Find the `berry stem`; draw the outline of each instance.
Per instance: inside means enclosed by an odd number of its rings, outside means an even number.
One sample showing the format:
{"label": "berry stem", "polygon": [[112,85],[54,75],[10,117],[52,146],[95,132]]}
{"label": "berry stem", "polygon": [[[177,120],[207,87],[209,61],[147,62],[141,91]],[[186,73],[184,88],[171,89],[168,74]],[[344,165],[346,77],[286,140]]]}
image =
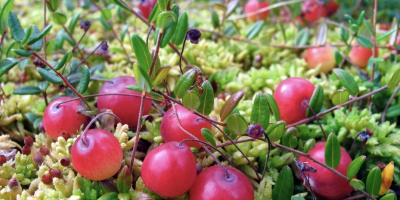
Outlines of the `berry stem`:
{"label": "berry stem", "polygon": [[82,99],[82,101],[90,111],[94,111],[93,110],[91,107],[81,94],[75,90],[75,89],[62,74],[57,71],[55,71],[53,66],[44,59],[38,54],[35,52],[33,52],[33,55],[43,62],[46,65],[50,68],[62,79],[66,86],[70,88],[74,94],[75,93],[78,96],[81,101]]}
{"label": "berry stem", "polygon": [[102,112],[104,113],[100,113],[91,120],[88,124],[83,131],[81,135],[82,139],[82,143],[83,141],[84,145],[87,145],[86,138],[86,134],[85,134],[89,129],[96,120],[97,122],[97,119],[103,115],[107,115],[105,114],[112,115],[114,117],[121,123],[121,122],[120,118],[116,115],[112,113],[106,112]]}
{"label": "berry stem", "polygon": [[142,121],[143,112],[146,95],[146,91],[144,90],[143,90],[141,98],[141,100],[139,114],[137,126],[136,128],[135,141],[131,157],[130,167],[129,165],[130,172],[131,170],[132,172],[135,156],[140,137],[140,132],[142,125],[141,121]]}
{"label": "berry stem", "polygon": [[70,72],[68,76],[70,75],[83,63],[95,52],[102,46],[102,44],[106,43],[106,41],[102,41],[91,53],[82,60],[81,61],[81,62],[76,65]]}
{"label": "berry stem", "polygon": [[186,40],[188,32],[186,32],[182,47],[182,48],[179,59],[179,66],[181,74],[183,74],[182,65],[182,59],[185,46],[186,42]]}
{"label": "berry stem", "polygon": [[309,104],[310,103],[306,103],[305,101],[305,104],[310,110],[315,118],[315,119],[317,122],[321,130],[325,137],[326,140],[327,138],[327,136],[317,116],[316,115],[316,114],[313,109]]}
{"label": "berry stem", "polygon": [[270,155],[271,150],[271,146],[272,144],[268,135],[265,131],[266,130],[262,130],[262,132],[264,135],[267,141],[268,145],[268,149],[266,161],[263,169],[262,175],[261,177],[263,178],[265,174],[267,167]]}
{"label": "berry stem", "polygon": [[85,30],[84,28],[84,32],[78,41],[73,48],[72,51],[74,53],[76,48],[77,48],[79,44],[82,40],[88,31],[91,26],[91,22],[89,26],[89,28],[88,26]]}

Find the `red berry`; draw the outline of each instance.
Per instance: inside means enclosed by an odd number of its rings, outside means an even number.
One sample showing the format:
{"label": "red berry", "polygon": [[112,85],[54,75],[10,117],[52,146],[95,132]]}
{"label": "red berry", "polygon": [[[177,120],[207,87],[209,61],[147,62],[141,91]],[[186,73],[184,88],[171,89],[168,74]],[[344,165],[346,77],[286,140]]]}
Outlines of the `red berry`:
{"label": "red berry", "polygon": [[141,12],[143,17],[147,19],[148,19],[157,1],[158,0],[141,0],[139,5],[138,7]]}
{"label": "red berry", "polygon": [[244,11],[247,16],[247,19],[253,21],[263,20],[267,18],[269,14],[269,10],[255,14],[251,15],[249,14],[254,13],[261,9],[268,7],[269,5],[267,1],[261,1],[261,2],[257,0],[250,0],[245,4]]}
{"label": "red berry", "polygon": [[52,184],[52,180],[53,181],[51,176],[48,174],[43,174],[41,178],[43,183],[46,184]]}
{"label": "red berry", "polygon": [[8,186],[11,190],[15,190],[13,189],[20,187],[19,181],[15,178],[11,178],[8,182]]}
{"label": "red berry", "polygon": [[[300,156],[299,159],[300,162],[308,162],[308,164],[316,168],[317,171],[315,173],[309,172],[304,172],[306,176],[309,176],[309,181],[314,193],[318,196],[324,199],[341,199],[345,197],[351,193],[353,189],[348,182],[337,175],[333,173],[324,167],[318,164],[307,158]],[[347,170],[348,165],[353,161],[345,149],[341,148],[341,160],[339,166],[334,169],[346,176]],[[310,156],[324,163],[325,163],[325,142],[320,142],[315,145],[314,149],[310,150],[309,153]],[[299,177],[302,179],[304,177]]]}
{"label": "red berry", "polygon": [[[99,96],[97,102],[98,108],[101,112],[102,109],[111,109],[114,114],[118,116],[121,120],[123,124],[128,124],[131,129],[135,128],[137,126],[140,107],[141,98],[139,97],[128,96],[116,95],[109,95],[105,96]],[[137,83],[134,77],[126,76],[121,76],[112,79],[106,82],[100,89],[99,94],[116,93],[130,94],[137,95],[141,96],[141,93],[124,88],[128,85]],[[151,108],[151,100],[145,100],[143,115],[147,115]]]}
{"label": "red berry", "polygon": [[249,200],[254,199],[254,191],[250,181],[248,179],[243,173],[236,169],[228,166],[225,166],[228,171],[230,177],[227,178],[223,169],[219,166],[211,166],[200,173],[197,178],[190,190],[190,199],[194,200]]}
{"label": "red berry", "polygon": [[316,21],[322,17],[326,17],[327,15],[327,11],[323,4],[320,3],[316,0],[307,0],[303,2],[302,7],[302,12],[298,18],[297,19],[304,27],[306,23],[304,23],[304,21],[308,23],[308,24],[312,23]]}
{"label": "red berry", "polygon": [[30,136],[26,136],[24,139],[24,144],[27,146],[32,147],[32,146],[34,142],[33,138]]}
{"label": "red berry", "polygon": [[67,157],[65,157],[60,160],[60,164],[63,166],[69,166],[70,164],[70,159]]}
{"label": "red berry", "polygon": [[179,196],[188,191],[193,184],[196,178],[196,162],[193,154],[189,147],[184,144],[181,145],[177,142],[168,142],[150,151],[148,155],[144,159],[141,171],[141,175],[144,183],[149,189],[164,197],[171,198]]}
{"label": "red berry", "polygon": [[0,155],[0,166],[1,166],[5,163],[7,162],[7,158],[3,155]]}
{"label": "red berry", "polygon": [[321,65],[321,71],[324,73],[328,73],[335,67],[336,63],[334,56],[334,50],[327,46],[321,46],[323,47],[319,47],[311,48],[307,49],[305,56],[305,60],[308,64],[308,68],[311,69],[315,68],[319,65]]}
{"label": "red berry", "polygon": [[[349,54],[349,58],[353,63],[357,65],[361,68],[364,68],[368,66],[368,62],[371,57],[372,57],[373,53],[372,49],[368,49],[360,45],[356,42],[354,46],[352,48]],[[378,55],[378,48],[375,48],[375,54]]]}
{"label": "red berry", "polygon": [[44,113],[43,118],[43,125],[46,132],[53,140],[57,140],[58,137],[62,135],[63,132],[67,132],[70,134],[76,134],[80,127],[87,124],[88,120],[86,116],[77,113],[77,109],[80,104],[79,101],[72,101],[59,105],[59,103],[72,99],[72,97],[61,97],[52,101],[47,107]]}
{"label": "red berry", "polygon": [[31,148],[29,146],[25,145],[24,145],[22,149],[22,154],[26,155],[30,155],[31,151]]}
{"label": "red berry", "polygon": [[71,137],[69,133],[68,132],[64,132],[60,135],[66,140],[67,140]]}
{"label": "red berry", "polygon": [[63,175],[62,174],[60,169],[55,168],[51,168],[49,171],[50,176],[53,178],[62,178]]}
{"label": "red berry", "polygon": [[46,156],[50,154],[50,150],[46,147],[44,146],[39,149],[40,154],[43,154],[41,155]]}
{"label": "red berry", "polygon": [[[206,121],[202,118],[194,114],[190,111],[180,105],[176,105],[175,107],[178,115],[181,126],[187,131],[196,137],[200,140],[205,141],[205,138],[202,136],[201,131],[202,128],[206,128],[211,129],[211,124]],[[164,114],[161,124],[160,128],[162,137],[165,142],[175,141],[179,142],[185,139],[193,139],[193,138],[180,129],[177,123],[177,119],[174,113],[173,107],[171,108]],[[196,142],[186,142],[184,143],[190,147],[200,148],[202,146]]]}
{"label": "red berry", "polygon": [[[116,137],[112,134],[104,130],[100,129],[92,129],[85,132],[84,135],[80,135],[75,142],[72,147],[71,154],[71,159],[74,169],[84,177],[91,180],[103,180],[111,177],[117,172],[120,167],[123,158],[122,149],[120,144]],[[83,141],[82,136],[86,136]]]}
{"label": "red berry", "polygon": [[280,112],[281,116],[281,120],[285,121],[288,125],[306,118],[306,112],[308,108],[307,104],[308,104],[311,97],[315,88],[315,86],[307,80],[302,78],[292,77],[294,78],[289,78],[281,82],[276,89],[273,95],[278,105]]}
{"label": "red berry", "polygon": [[341,6],[334,1],[336,0],[329,0],[331,1],[323,6],[326,8],[327,13],[327,17],[329,17],[335,14],[339,8]]}

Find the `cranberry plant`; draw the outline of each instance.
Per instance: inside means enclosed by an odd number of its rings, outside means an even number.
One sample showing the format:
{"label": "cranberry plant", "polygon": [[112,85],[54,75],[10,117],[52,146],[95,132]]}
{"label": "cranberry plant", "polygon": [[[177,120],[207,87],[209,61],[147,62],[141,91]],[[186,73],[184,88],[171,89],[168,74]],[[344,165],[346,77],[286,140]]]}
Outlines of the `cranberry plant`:
{"label": "cranberry plant", "polygon": [[400,115],[398,92],[400,88],[399,33],[399,5],[386,1],[345,1],[330,0],[280,1],[238,0],[209,2],[195,1],[148,0],[131,2],[122,0],[104,1],[96,0],[74,1],[30,1],[4,0],[0,10],[1,54],[0,69],[0,199],[78,199],[367,199],[395,199],[399,193],[400,133],[396,123]]}

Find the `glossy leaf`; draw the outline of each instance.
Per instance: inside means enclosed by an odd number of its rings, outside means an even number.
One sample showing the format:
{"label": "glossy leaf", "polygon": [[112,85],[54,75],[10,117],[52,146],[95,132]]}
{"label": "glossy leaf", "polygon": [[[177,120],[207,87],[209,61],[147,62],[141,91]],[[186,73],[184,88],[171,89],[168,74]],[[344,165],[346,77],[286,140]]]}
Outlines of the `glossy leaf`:
{"label": "glossy leaf", "polygon": [[47,6],[50,6],[49,10],[51,10],[53,12],[57,10],[59,6],[59,1],[57,0],[49,0],[46,2],[50,5]]}
{"label": "glossy leaf", "polygon": [[342,27],[340,30],[340,37],[343,42],[347,45],[347,42],[349,38],[349,34],[348,30]]}
{"label": "glossy leaf", "polygon": [[38,83],[38,88],[43,92],[45,92],[47,89],[49,85],[50,84],[46,81],[43,81]]}
{"label": "glossy leaf", "polygon": [[213,146],[215,147],[216,145],[216,143],[210,130],[206,128],[202,128],[201,131],[202,136]]}
{"label": "glossy leaf", "polygon": [[177,22],[177,17],[175,13],[171,11],[163,11],[158,15],[157,20],[157,22],[156,27],[164,29],[170,27],[172,24]]}
{"label": "glossy leaf", "polygon": [[368,174],[366,182],[366,191],[370,194],[374,196],[378,196],[379,191],[381,186],[382,181],[381,170],[377,167],[376,167],[372,169]]}
{"label": "glossy leaf", "polygon": [[296,147],[298,143],[298,139],[297,138],[293,133],[292,131],[286,131],[283,135],[282,139],[282,143],[283,145],[288,147],[290,148],[294,148]]}
{"label": "glossy leaf", "polygon": [[337,65],[340,65],[341,64],[343,60],[343,56],[341,54],[338,50],[335,50],[334,53],[335,61]]}
{"label": "glossy leaf", "polygon": [[135,65],[134,68],[134,72],[137,83],[140,87],[141,88],[147,92],[150,92],[152,87],[152,83],[150,78],[148,74],[146,73],[142,67],[139,67]]}
{"label": "glossy leaf", "polygon": [[388,89],[391,90],[395,88],[399,85],[400,81],[400,69],[398,69],[393,75],[388,84]]}
{"label": "glossy leaf", "polygon": [[391,36],[390,37],[389,44],[391,45],[395,45],[396,43],[399,32],[399,23],[398,25],[397,19],[398,18],[394,17],[392,22],[392,26],[391,27],[395,30]]}
{"label": "glossy leaf", "polygon": [[111,19],[112,15],[111,10],[107,8],[103,8],[101,11],[101,17],[105,20],[107,21]]}
{"label": "glossy leaf", "polygon": [[1,8],[0,15],[0,34],[3,34],[3,32],[8,26],[8,17],[10,12],[12,11],[14,2],[12,1],[14,0],[9,0],[5,1]]}
{"label": "glossy leaf", "polygon": [[357,24],[357,22],[351,15],[347,14],[345,14],[344,16],[347,20],[348,18],[349,23],[352,24]]}
{"label": "glossy leaf", "polygon": [[353,77],[347,72],[342,69],[336,68],[332,70],[333,71],[340,81],[343,86],[354,96],[358,94],[359,93],[359,89],[358,85],[355,81]]}
{"label": "glossy leaf", "polygon": [[33,25],[30,25],[25,31],[25,36],[23,40],[21,42],[21,46],[22,46],[27,43],[28,39],[29,39],[33,32]]}
{"label": "glossy leaf", "polygon": [[272,199],[276,199],[289,200],[293,194],[294,186],[294,182],[292,172],[290,168],[286,165],[287,166],[283,167],[279,174],[278,178],[272,191]]}
{"label": "glossy leaf", "polygon": [[6,58],[0,61],[0,77],[1,77],[11,69],[19,63],[18,59],[11,57],[7,58]]}
{"label": "glossy leaf", "polygon": [[262,21],[259,21],[253,24],[246,32],[246,38],[250,40],[256,37],[261,31],[264,26],[265,22],[266,21],[260,20]]}
{"label": "glossy leaf", "polygon": [[339,164],[341,159],[341,149],[338,139],[336,135],[332,133],[330,133],[327,140],[325,148],[325,163],[330,167],[334,168],[338,167]]}
{"label": "glossy leaf", "polygon": [[103,26],[107,31],[112,31],[112,29],[109,23],[101,17],[99,17],[99,20]]}
{"label": "glossy leaf", "polygon": [[41,92],[41,90],[36,86],[22,86],[14,90],[13,94],[20,95],[25,95],[40,94]]}
{"label": "glossy leaf", "polygon": [[285,122],[283,121],[279,121],[271,125],[269,125],[268,129],[266,131],[269,136],[271,140],[272,141],[276,142],[276,141],[280,140],[285,132]]}
{"label": "glossy leaf", "polygon": [[118,193],[114,192],[109,192],[104,194],[97,200],[114,200],[119,199],[118,197]]}
{"label": "glossy leaf", "polygon": [[137,60],[141,69],[142,67],[147,74],[150,70],[152,63],[152,59],[147,46],[145,42],[139,35],[135,34],[131,36],[131,43],[136,56]]}
{"label": "glossy leaf", "polygon": [[391,192],[381,197],[380,200],[397,200],[397,197],[395,193],[393,192]]}
{"label": "glossy leaf", "polygon": [[393,30],[388,31],[380,36],[376,39],[377,42],[382,40],[391,35],[397,30],[395,29],[391,29]]}
{"label": "glossy leaf", "polygon": [[226,121],[227,127],[230,132],[236,134],[241,135],[245,134],[248,128],[248,125],[244,117],[239,114],[232,114],[227,117],[225,121]]}
{"label": "glossy leaf", "polygon": [[200,96],[200,105],[196,110],[200,113],[204,115],[208,115],[213,111],[214,107],[214,92],[213,88],[211,84],[207,79],[206,81],[204,81],[202,85],[203,89],[203,91],[201,95]]}
{"label": "glossy leaf", "polygon": [[365,12],[366,11],[362,10],[358,17],[356,21],[356,22],[360,27],[362,25],[364,18]]}
{"label": "glossy leaf", "polygon": [[156,1],[158,2],[159,9],[162,11],[166,11],[168,6],[168,1],[166,0],[160,0]]}
{"label": "glossy leaf", "polygon": [[304,145],[304,152],[307,153],[309,152],[309,150],[313,149],[315,146],[316,141],[313,137],[312,139],[307,140],[305,144]]}
{"label": "glossy leaf", "polygon": [[8,18],[9,25],[10,27],[11,33],[14,39],[19,43],[24,39],[25,35],[25,33],[21,26],[20,22],[18,18],[15,14],[14,12],[10,12]]}
{"label": "glossy leaf", "polygon": [[327,24],[325,20],[324,20],[318,25],[317,30],[316,36],[317,44],[318,45],[325,45],[327,38],[328,29]]}
{"label": "glossy leaf", "polygon": [[194,83],[197,75],[197,73],[195,69],[191,69],[189,70],[183,74],[176,84],[174,89],[174,93],[178,98],[182,98]]}
{"label": "glossy leaf", "polygon": [[236,108],[236,107],[239,102],[243,97],[244,96],[244,92],[243,91],[239,91],[231,95],[229,99],[225,102],[221,109],[220,114],[221,121],[223,121],[230,115],[234,108]]}
{"label": "glossy leaf", "polygon": [[[176,29],[177,23],[176,21],[171,20],[171,25],[168,27],[164,29],[162,37],[160,43],[160,48],[163,48],[167,46],[174,34]],[[179,7],[175,5],[174,5],[171,11],[175,13],[175,19],[177,19],[179,14]],[[155,39],[157,39],[158,35],[158,33],[156,29],[155,35]],[[158,30],[159,32],[159,28],[157,28]]]}
{"label": "glossy leaf", "polygon": [[354,178],[350,180],[350,187],[351,185],[354,189],[355,187],[355,190],[363,190],[365,187],[365,185],[363,181],[362,181]]}
{"label": "glossy leaf", "polygon": [[214,9],[211,9],[211,19],[213,27],[215,28],[219,27],[220,23],[219,17],[217,13]]}
{"label": "glossy leaf", "polygon": [[183,12],[179,17],[177,24],[177,27],[175,32],[171,40],[172,43],[176,45],[181,45],[185,39],[186,38],[186,34],[188,29],[188,16],[186,12]]}
{"label": "glossy leaf", "polygon": [[123,28],[120,33],[121,42],[122,41],[124,41],[125,36],[128,29],[130,25],[130,24],[128,21],[127,23]]}
{"label": "glossy leaf", "polygon": [[80,16],[80,13],[79,12],[77,13],[72,17],[68,27],[69,28],[69,32],[72,34],[73,34],[78,21]]}
{"label": "glossy leaf", "polygon": [[275,99],[274,98],[271,94],[266,93],[265,95],[266,95],[270,109],[272,110],[274,117],[276,121],[280,121],[280,113],[279,108],[277,104]]}
{"label": "glossy leaf", "polygon": [[358,44],[359,44],[364,47],[368,49],[369,49],[373,48],[373,44],[370,39],[363,35],[358,35],[356,36],[357,40]]}
{"label": "glossy leaf", "polygon": [[40,32],[39,28],[38,27],[34,25],[33,28],[33,32],[27,44],[31,46],[33,50],[38,51],[42,49],[43,43],[42,38],[48,33],[49,33],[52,28],[52,25],[50,24]]}
{"label": "glossy leaf", "polygon": [[129,190],[130,200],[148,200],[152,198],[147,194],[142,191],[135,190],[131,190],[130,192]]}
{"label": "glossy leaf", "polygon": [[89,69],[86,65],[82,67],[82,71],[80,81],[78,87],[77,85],[77,90],[79,93],[83,93],[87,90],[90,80],[90,73]]}
{"label": "glossy leaf", "polygon": [[261,92],[256,95],[253,105],[250,119],[252,124],[258,123],[259,124],[263,127],[264,130],[268,130],[267,129],[269,125],[270,117],[270,111],[268,101],[266,97],[263,93],[262,94]]}
{"label": "glossy leaf", "polygon": [[63,82],[63,81],[59,76],[54,73],[54,71],[48,71],[45,69],[41,68],[37,68],[37,69],[39,73],[43,78],[51,83],[58,84],[62,84]]}
{"label": "glossy leaf", "polygon": [[52,18],[53,16],[53,20],[56,24],[60,25],[64,25],[67,21],[67,16],[62,13],[56,12],[54,12]]}
{"label": "glossy leaf", "polygon": [[[317,114],[320,112],[320,111],[323,105],[324,99],[324,95],[323,88],[318,84],[315,89],[311,98],[309,102],[310,107],[312,108],[316,115]],[[312,112],[308,107],[307,112],[307,117],[309,117],[313,116],[313,114]]]}
{"label": "glossy leaf", "polygon": [[30,50],[18,49],[13,49],[13,52],[18,55],[24,57],[28,57],[32,55],[33,53],[34,52]]}
{"label": "glossy leaf", "polygon": [[386,113],[386,117],[395,117],[400,116],[400,105],[398,104],[394,105],[393,105],[388,108]]}
{"label": "glossy leaf", "polygon": [[54,70],[57,71],[61,69],[67,62],[69,62],[72,57],[72,51],[70,50],[68,51],[67,51],[63,57],[58,63],[55,67],[54,65]]}
{"label": "glossy leaf", "polygon": [[332,103],[335,105],[340,105],[348,101],[350,96],[350,93],[346,90],[340,90],[335,92],[332,98]]}
{"label": "glossy leaf", "polygon": [[154,7],[148,19],[148,23],[150,23],[156,20],[158,15],[161,11],[159,7],[159,6],[158,2],[157,2]]}
{"label": "glossy leaf", "polygon": [[305,28],[301,30],[298,34],[297,36],[296,34],[295,40],[294,42],[295,46],[302,46],[307,44],[310,36],[310,33],[308,28]]}
{"label": "glossy leaf", "polygon": [[370,23],[367,19],[364,18],[363,21],[363,23],[367,29],[370,35],[371,34],[372,35],[373,34],[373,30]]}
{"label": "glossy leaf", "polygon": [[125,165],[120,171],[118,175],[117,182],[117,187],[119,192],[121,193],[125,193],[129,192],[130,189],[132,184],[132,175],[128,167],[128,166]]}
{"label": "glossy leaf", "polygon": [[152,76],[152,83],[155,87],[156,86],[163,82],[164,79],[168,74],[171,68],[171,66],[165,66],[160,68],[159,68],[155,74],[156,75]]}
{"label": "glossy leaf", "polygon": [[350,163],[347,169],[347,177],[350,179],[354,177],[358,172],[360,169],[366,158],[366,156],[359,156]]}
{"label": "glossy leaf", "polygon": [[182,103],[184,107],[190,110],[193,110],[198,108],[200,104],[200,96],[196,91],[190,90],[183,96],[182,101]]}

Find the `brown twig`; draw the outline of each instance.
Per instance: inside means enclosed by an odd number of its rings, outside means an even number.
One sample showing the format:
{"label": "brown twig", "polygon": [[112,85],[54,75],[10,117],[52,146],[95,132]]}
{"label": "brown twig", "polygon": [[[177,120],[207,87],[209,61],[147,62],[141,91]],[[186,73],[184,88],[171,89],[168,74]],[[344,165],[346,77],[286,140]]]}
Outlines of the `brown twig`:
{"label": "brown twig", "polygon": [[88,55],[82,60],[70,71],[69,75],[70,75],[83,63],[100,48],[103,43],[105,43],[105,41],[102,42]]}
{"label": "brown twig", "polygon": [[135,137],[135,141],[131,157],[130,167],[130,171],[132,171],[134,161],[140,136],[141,124],[143,113],[144,106],[146,94],[146,92],[147,91],[143,90],[141,98],[140,108],[139,113],[138,120],[137,124]]}

